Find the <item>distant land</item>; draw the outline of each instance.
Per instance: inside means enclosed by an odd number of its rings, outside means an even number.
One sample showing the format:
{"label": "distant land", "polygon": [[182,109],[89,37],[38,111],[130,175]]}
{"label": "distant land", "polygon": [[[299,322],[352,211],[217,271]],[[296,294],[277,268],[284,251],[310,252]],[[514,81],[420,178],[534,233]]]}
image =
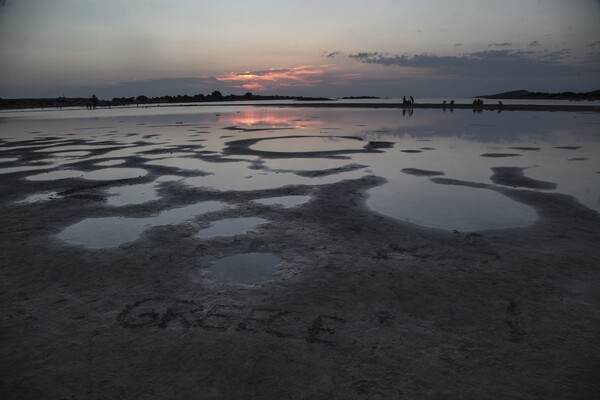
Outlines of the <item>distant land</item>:
{"label": "distant land", "polygon": [[[142,95],[135,97],[122,97],[109,100],[99,99],[94,95],[86,98],[82,97],[30,98],[6,99],[0,98],[0,110],[35,109],[58,109],[72,107],[85,107],[89,109],[119,107],[141,107],[168,105],[193,105],[199,103],[262,101],[281,101],[280,106],[303,106],[308,105],[316,107],[336,107],[341,106],[334,100],[364,100],[381,99],[375,96],[355,96],[338,98],[271,95],[255,95],[250,92],[240,95],[231,94],[224,95],[217,91],[207,94],[149,97]],[[344,103],[344,107],[399,108],[475,108],[479,110],[541,110],[556,111],[560,110],[581,111],[589,110],[599,112],[600,106],[579,104],[568,105],[532,104],[520,104],[504,105],[499,102],[492,104],[458,104],[442,102],[436,103],[402,103],[400,99],[397,103],[383,103],[361,102]],[[521,99],[587,101],[600,100],[600,90],[582,93],[568,92],[557,93],[531,92],[524,90],[517,90],[498,94],[475,96],[481,99]]]}
{"label": "distant land", "polygon": [[582,101],[587,100],[591,101],[596,100],[600,100],[600,90],[579,93],[573,92],[547,93],[545,92],[532,92],[525,90],[517,90],[490,95],[474,96],[476,97],[490,99],[513,99],[511,100],[520,99],[536,99],[559,100],[577,100]]}
{"label": "distant land", "polygon": [[242,95],[224,95],[217,91],[213,91],[211,94],[184,95],[152,97],[142,95],[135,97],[125,97],[115,98],[108,100],[99,99],[94,95],[88,98],[83,98],[79,97],[73,98],[68,97],[42,98],[0,99],[0,109],[54,108],[71,107],[101,107],[143,105],[148,104],[174,104],[191,103],[214,102],[222,102],[290,100],[303,101],[329,101],[333,99],[321,97],[287,96],[271,95],[255,95],[249,92]]}

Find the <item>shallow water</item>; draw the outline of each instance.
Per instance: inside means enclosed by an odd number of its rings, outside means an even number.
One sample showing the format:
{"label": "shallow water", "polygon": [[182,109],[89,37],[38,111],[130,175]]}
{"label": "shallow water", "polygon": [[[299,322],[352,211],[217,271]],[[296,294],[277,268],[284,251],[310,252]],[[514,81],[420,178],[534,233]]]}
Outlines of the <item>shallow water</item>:
{"label": "shallow water", "polygon": [[253,200],[259,204],[268,205],[278,205],[283,207],[288,208],[294,207],[305,203],[310,200],[311,196],[296,195],[298,196],[284,196],[268,198],[259,199]]}
{"label": "shallow water", "polygon": [[281,262],[280,258],[270,253],[245,253],[223,258],[216,261],[209,267],[210,279],[218,283],[229,284],[241,284],[248,285],[271,279],[274,277],[276,266]]}
{"label": "shallow water", "polygon": [[148,171],[138,168],[105,168],[87,172],[72,170],[59,170],[51,171],[40,174],[29,176],[25,179],[33,181],[43,181],[64,179],[71,178],[79,178],[89,180],[118,180],[139,177],[146,175]]}
{"label": "shallow water", "polygon": [[363,141],[334,136],[317,136],[313,137],[287,138],[269,139],[263,140],[250,147],[256,150],[272,152],[309,152],[334,151],[358,149],[362,149],[367,143]]}
{"label": "shallow water", "polygon": [[201,214],[222,210],[227,205],[216,201],[207,201],[164,211],[155,216],[140,218],[114,217],[92,218],[85,219],[68,227],[58,234],[58,238],[70,244],[94,248],[106,248],[115,247],[135,240],[146,230],[154,226],[174,224],[179,224]]}
{"label": "shallow water", "polygon": [[[279,108],[244,106],[233,106],[100,110],[96,113],[82,110],[3,113],[4,121],[0,126],[1,176],[5,180],[15,174],[31,182],[57,180],[61,191],[71,178],[95,180],[125,180],[144,176],[157,168],[168,168],[159,173],[172,175],[190,188],[224,191],[252,191],[278,188],[288,185],[325,185],[369,175],[383,176],[388,182],[368,191],[367,207],[400,220],[437,228],[467,230],[526,226],[536,219],[533,209],[492,190],[439,184],[430,181],[430,177],[404,171],[436,171],[446,178],[494,185],[492,167],[521,167],[526,178],[557,184],[534,189],[571,195],[587,207],[600,211],[600,138],[597,134],[600,117],[597,113],[547,112],[485,112],[475,114],[468,110],[449,111],[417,109],[411,114],[389,109]],[[107,202],[114,205],[136,204],[157,199],[155,183],[107,188]],[[271,159],[249,154],[222,154],[228,143],[241,139],[264,139],[252,144],[252,148],[280,156]],[[335,152],[337,158],[286,158],[287,153],[307,153],[323,151]],[[390,142],[394,145],[369,153],[360,151],[371,141]],[[118,162],[127,162],[127,168],[109,168]],[[287,207],[295,205],[282,197],[280,201]],[[366,166],[351,171],[350,165]],[[88,173],[78,170],[80,163]],[[36,171],[27,176],[23,171]],[[54,157],[41,159],[45,154]],[[48,186],[39,192],[48,192]]]}

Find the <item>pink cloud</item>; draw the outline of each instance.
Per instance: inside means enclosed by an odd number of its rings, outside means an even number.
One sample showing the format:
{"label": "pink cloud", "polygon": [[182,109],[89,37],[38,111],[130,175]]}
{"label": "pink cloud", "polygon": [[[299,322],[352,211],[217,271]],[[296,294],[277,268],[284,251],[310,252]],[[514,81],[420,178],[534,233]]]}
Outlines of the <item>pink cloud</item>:
{"label": "pink cloud", "polygon": [[230,73],[215,77],[218,81],[233,83],[233,86],[250,90],[260,91],[269,90],[285,87],[309,87],[316,86],[323,82],[327,77],[331,77],[331,73],[337,68],[329,65],[320,65],[318,66],[301,66],[290,68],[273,68],[267,70],[237,73]]}

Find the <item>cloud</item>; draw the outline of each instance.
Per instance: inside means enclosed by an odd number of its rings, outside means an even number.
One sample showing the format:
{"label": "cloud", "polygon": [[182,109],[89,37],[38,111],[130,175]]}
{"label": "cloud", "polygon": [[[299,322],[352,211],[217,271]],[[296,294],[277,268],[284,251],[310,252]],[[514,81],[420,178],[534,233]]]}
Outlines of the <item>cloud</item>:
{"label": "cloud", "polygon": [[334,58],[341,55],[343,53],[340,51],[336,51],[332,52],[329,53],[325,52],[324,51],[323,55],[328,58]]}
{"label": "cloud", "polygon": [[504,42],[500,43],[493,43],[488,45],[488,47],[507,47],[512,45],[514,43],[507,42]]}
{"label": "cloud", "polygon": [[588,44],[584,47],[594,47],[598,45],[600,45],[600,40],[598,41],[596,41]]}
{"label": "cloud", "polygon": [[528,44],[529,47],[534,47],[542,45],[538,42],[540,41],[533,41]]}
{"label": "cloud", "polygon": [[463,46],[463,43],[456,43],[455,42],[454,47],[458,47]]}
{"label": "cloud", "polygon": [[354,54],[350,54],[349,57],[361,60],[368,60],[383,54],[381,54],[377,52],[359,52],[361,53]]}
{"label": "cloud", "polygon": [[328,65],[321,65],[317,66],[301,66],[290,68],[275,68],[266,70],[254,71],[250,71],[239,73],[229,73],[215,77],[220,82],[232,84],[232,87],[258,91],[275,90],[280,88],[299,87],[311,87],[316,86],[323,82],[325,78],[333,78],[332,72],[336,69],[332,66]]}
{"label": "cloud", "polygon": [[568,50],[564,49],[553,52],[538,52],[518,50],[490,50],[468,53],[456,56],[441,56],[423,53],[411,56],[407,54],[397,55],[372,52],[365,52],[349,55],[349,57],[362,63],[389,66],[396,66],[419,69],[424,69],[439,75],[451,75],[469,77],[513,77],[538,76],[542,74],[557,76],[567,76],[574,73],[574,67],[560,64],[569,54]]}

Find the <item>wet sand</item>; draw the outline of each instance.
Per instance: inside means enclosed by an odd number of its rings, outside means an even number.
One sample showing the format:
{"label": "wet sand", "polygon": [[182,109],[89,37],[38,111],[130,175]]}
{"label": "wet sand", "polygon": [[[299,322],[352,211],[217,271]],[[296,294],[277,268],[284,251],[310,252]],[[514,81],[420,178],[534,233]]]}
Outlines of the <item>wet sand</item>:
{"label": "wet sand", "polygon": [[[1,323],[0,396],[4,399],[116,398],[281,399],[394,399],[398,398],[465,399],[592,399],[600,389],[596,374],[600,369],[600,270],[600,216],[567,195],[442,178],[431,178],[439,184],[489,188],[536,209],[539,219],[530,227],[472,232],[427,229],[380,215],[366,208],[367,190],[385,182],[374,175],[327,185],[289,186],[272,189],[224,192],[167,182],[158,201],[114,209],[105,205],[107,182],[86,182],[76,177],[52,182],[26,181],[23,172],[2,176],[0,196]],[[140,218],[203,201],[224,201],[229,207],[195,217],[192,222],[151,227],[134,241],[113,248],[95,249],[70,245],[56,238],[61,231],[84,218],[118,216]],[[272,280],[250,285],[222,284],[211,279],[210,269],[215,261],[242,253],[275,254],[281,261]],[[256,216],[269,221],[244,234],[199,239],[198,230],[215,220]],[[265,197],[311,195],[311,200],[296,207],[268,206],[253,201]],[[24,205],[14,202],[38,190],[55,190],[60,199]],[[144,164],[148,175],[127,179],[128,184],[143,184],[173,171],[169,168]],[[503,169],[501,184],[529,186],[520,168]],[[229,144],[229,156],[256,155],[251,140]],[[127,167],[139,167],[135,157],[125,157]],[[428,176],[438,172],[413,169],[410,173]]]}

